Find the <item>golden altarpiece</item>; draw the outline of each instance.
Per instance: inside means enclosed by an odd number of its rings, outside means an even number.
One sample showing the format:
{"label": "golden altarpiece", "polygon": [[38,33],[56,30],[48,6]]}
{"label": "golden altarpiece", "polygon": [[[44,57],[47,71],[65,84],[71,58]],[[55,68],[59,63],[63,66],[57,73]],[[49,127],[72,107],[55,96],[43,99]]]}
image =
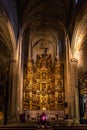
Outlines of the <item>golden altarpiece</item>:
{"label": "golden altarpiece", "polygon": [[37,54],[35,64],[33,60],[34,59],[30,59],[27,63],[24,64],[24,79],[23,96],[23,109],[28,110],[55,110],[53,111],[60,110],[64,110],[64,91],[64,64],[60,62],[59,61],[56,57],[53,63],[52,59],[51,54],[47,53],[48,49],[49,48],[45,48],[45,52],[42,54]]}

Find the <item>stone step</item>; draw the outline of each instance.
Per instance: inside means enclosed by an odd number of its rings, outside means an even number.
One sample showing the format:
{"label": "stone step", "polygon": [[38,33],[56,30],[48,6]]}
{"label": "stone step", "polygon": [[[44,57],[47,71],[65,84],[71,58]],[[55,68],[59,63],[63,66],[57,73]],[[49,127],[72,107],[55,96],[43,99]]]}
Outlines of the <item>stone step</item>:
{"label": "stone step", "polygon": [[51,128],[48,129],[44,128],[40,129],[42,128],[38,128],[35,126],[30,127],[28,126],[12,126],[14,127],[10,126],[2,126],[1,125],[0,130],[87,130],[87,126],[55,126]]}
{"label": "stone step", "polygon": [[87,130],[87,126],[55,126],[51,128],[53,129],[51,130]]}

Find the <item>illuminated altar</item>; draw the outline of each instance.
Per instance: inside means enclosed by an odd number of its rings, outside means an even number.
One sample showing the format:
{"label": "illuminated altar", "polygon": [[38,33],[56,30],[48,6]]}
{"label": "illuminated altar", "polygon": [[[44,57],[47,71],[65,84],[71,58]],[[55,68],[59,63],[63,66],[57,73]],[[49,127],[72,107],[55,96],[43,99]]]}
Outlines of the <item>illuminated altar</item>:
{"label": "illuminated altar", "polygon": [[[55,55],[55,58],[53,62],[52,58],[52,54],[49,53],[49,48],[48,48],[44,46],[44,51],[41,53],[36,55],[36,61],[33,60],[33,58],[29,59],[24,65],[24,76],[23,99],[23,110],[30,111],[43,111],[43,110],[47,111],[64,111],[64,105],[65,101],[64,92],[64,64],[57,59]],[[55,114],[56,116],[56,113],[54,112]]]}

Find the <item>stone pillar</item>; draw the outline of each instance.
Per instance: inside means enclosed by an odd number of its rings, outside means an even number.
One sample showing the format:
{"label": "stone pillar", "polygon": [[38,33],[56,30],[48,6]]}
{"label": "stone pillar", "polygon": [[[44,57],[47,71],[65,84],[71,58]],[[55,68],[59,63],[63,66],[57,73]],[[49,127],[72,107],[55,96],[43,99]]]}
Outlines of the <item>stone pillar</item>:
{"label": "stone pillar", "polygon": [[19,43],[18,50],[18,55],[19,53],[18,58],[18,71],[17,69],[18,74],[17,85],[17,104],[16,108],[17,116],[17,120],[19,120],[19,114],[23,113],[22,112],[23,106],[23,54],[22,49],[23,51],[22,44],[23,44],[22,41],[22,35],[19,40],[19,41],[18,45]]}
{"label": "stone pillar", "polygon": [[72,88],[71,93],[71,105],[72,103],[71,111],[71,115],[74,122],[75,123],[79,123],[79,98],[78,87],[77,82],[78,84],[77,71],[77,63],[78,63],[77,59],[73,58],[71,60],[71,71],[70,69],[71,73],[71,77],[70,75],[71,79],[70,81],[71,83],[71,90]]}
{"label": "stone pillar", "polygon": [[10,117],[10,121],[8,118],[8,123],[9,121],[13,122],[11,121],[16,121],[16,110],[17,96],[17,60],[13,57],[11,58],[10,67],[10,76],[9,81],[10,79],[9,93],[9,100],[10,98],[9,102],[10,108],[9,112],[10,116],[9,114]]}
{"label": "stone pillar", "polygon": [[75,122],[79,124],[80,122],[80,117],[79,104],[79,96],[78,83],[78,69],[77,71],[78,60],[76,58],[75,65],[75,70],[76,68],[75,73],[76,71],[75,75],[75,79],[76,83],[75,88],[75,98],[76,112],[76,117]]}
{"label": "stone pillar", "polygon": [[67,104],[67,107],[65,107],[65,114],[68,115],[68,118],[71,119],[71,106],[70,97],[71,93],[70,95],[71,90],[70,85],[70,68],[69,55],[69,41],[68,34],[65,38],[66,51],[65,56],[65,66],[64,73],[65,81],[64,79],[65,83],[65,104]]}
{"label": "stone pillar", "polygon": [[76,111],[76,117],[75,121],[78,125],[80,122],[80,118],[79,105],[79,96],[78,85],[76,85],[75,98]]}

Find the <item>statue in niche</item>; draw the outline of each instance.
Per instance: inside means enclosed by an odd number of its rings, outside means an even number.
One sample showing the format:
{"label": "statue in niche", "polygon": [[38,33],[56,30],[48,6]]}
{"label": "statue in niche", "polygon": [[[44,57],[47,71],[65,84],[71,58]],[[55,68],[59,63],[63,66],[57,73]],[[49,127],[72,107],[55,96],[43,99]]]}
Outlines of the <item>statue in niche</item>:
{"label": "statue in niche", "polygon": [[46,103],[46,96],[43,96],[42,99],[42,103]]}
{"label": "statue in niche", "polygon": [[42,90],[43,92],[46,88],[45,84],[43,82],[42,86]]}
{"label": "statue in niche", "polygon": [[36,64],[39,69],[41,66],[41,59],[40,55],[37,55],[37,57]]}
{"label": "statue in niche", "polygon": [[42,79],[46,79],[46,73],[42,73]]}

